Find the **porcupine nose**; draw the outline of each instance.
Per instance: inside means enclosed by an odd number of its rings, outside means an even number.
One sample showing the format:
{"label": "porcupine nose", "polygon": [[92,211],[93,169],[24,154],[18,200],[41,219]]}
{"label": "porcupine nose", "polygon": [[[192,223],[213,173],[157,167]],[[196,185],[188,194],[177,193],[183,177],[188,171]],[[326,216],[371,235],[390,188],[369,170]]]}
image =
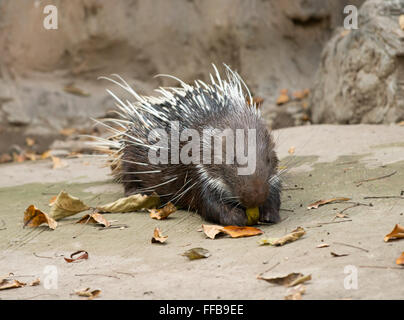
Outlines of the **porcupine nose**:
{"label": "porcupine nose", "polygon": [[253,185],[253,186],[246,188],[246,190],[242,192],[241,197],[241,201],[243,205],[247,208],[253,208],[258,207],[264,204],[269,195],[269,189],[264,185]]}

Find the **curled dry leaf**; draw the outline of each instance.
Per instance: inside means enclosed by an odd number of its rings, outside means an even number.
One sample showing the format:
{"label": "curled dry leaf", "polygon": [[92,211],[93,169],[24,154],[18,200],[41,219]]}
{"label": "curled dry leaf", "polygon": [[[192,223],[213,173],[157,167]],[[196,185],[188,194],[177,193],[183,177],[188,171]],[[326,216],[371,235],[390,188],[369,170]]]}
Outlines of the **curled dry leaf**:
{"label": "curled dry leaf", "polygon": [[298,227],[290,233],[280,238],[262,238],[257,242],[261,245],[266,245],[281,246],[289,242],[292,242],[297,240],[301,237],[306,233],[303,227]]}
{"label": "curled dry leaf", "polygon": [[159,220],[166,219],[169,215],[173,213],[177,210],[175,206],[170,202],[162,208],[160,209],[153,209],[149,210],[151,218]]}
{"label": "curled dry leaf", "polygon": [[92,299],[98,296],[101,292],[101,290],[98,290],[98,289],[90,291],[90,288],[86,288],[81,290],[77,290],[76,289],[75,294],[82,297],[86,297],[91,300]]}
{"label": "curled dry leaf", "polygon": [[327,204],[336,202],[347,201],[351,200],[350,198],[340,197],[336,198],[335,198],[324,200],[320,200],[313,203],[308,206],[307,209],[316,209],[320,206]]}
{"label": "curled dry leaf", "polygon": [[254,236],[264,233],[260,229],[253,227],[246,227],[230,226],[226,226],[222,228],[222,232],[223,232],[229,235],[233,238],[234,238]]}
{"label": "curled dry leaf", "polygon": [[302,284],[300,284],[295,287],[291,288],[290,292],[289,290],[288,296],[287,294],[284,299],[287,300],[300,300],[302,299],[302,295],[305,293],[306,289],[306,287]]}
{"label": "curled dry leaf", "polygon": [[159,228],[157,226],[154,231],[154,234],[151,240],[152,243],[163,243],[167,240],[168,236],[163,236]]}
{"label": "curled dry leaf", "polygon": [[24,223],[24,227],[26,226],[33,227],[37,227],[42,224],[45,223],[53,230],[57,227],[57,223],[54,219],[35,207],[34,205],[31,205],[25,210],[23,219]]}
{"label": "curled dry leaf", "polygon": [[204,225],[203,223],[202,228],[202,230],[205,234],[207,236],[211,239],[215,239],[215,236],[220,233],[222,233],[222,231],[223,227],[219,225]]}
{"label": "curled dry leaf", "polygon": [[404,267],[404,252],[402,252],[399,258],[396,259],[396,264],[399,265],[403,265]]}
{"label": "curled dry leaf", "polygon": [[5,290],[9,289],[18,288],[22,287],[26,285],[26,283],[21,282],[17,280],[2,279],[0,282],[0,290]]}
{"label": "curled dry leaf", "polygon": [[347,256],[350,254],[338,254],[334,252],[330,252],[331,256],[336,257],[340,257]]}
{"label": "curled dry leaf", "polygon": [[75,223],[79,223],[83,224],[90,223],[96,223],[101,224],[105,227],[109,227],[110,226],[110,222],[102,215],[100,213],[94,212],[93,213],[84,215],[80,220]]}
{"label": "curled dry leaf", "polygon": [[187,257],[189,260],[193,260],[205,258],[209,257],[211,255],[209,251],[206,249],[198,247],[199,248],[193,248],[188,250],[182,254],[182,255]]}
{"label": "curled dry leaf", "polygon": [[258,279],[267,281],[267,282],[288,287],[292,287],[305,282],[311,280],[311,276],[310,274],[305,276],[301,273],[291,273],[285,276],[275,277],[268,277],[258,276]]}
{"label": "curled dry leaf", "polygon": [[288,94],[288,90],[286,89],[282,89],[280,92],[280,94],[276,101],[276,104],[279,105],[286,103],[290,100]]}
{"label": "curled dry leaf", "polygon": [[52,206],[50,211],[49,216],[56,220],[60,220],[61,219],[78,213],[89,209],[89,207],[85,204],[78,198],[74,197],[63,191],[61,191],[55,200]]}
{"label": "curled dry leaf", "polygon": [[38,278],[36,279],[29,284],[31,286],[36,286],[40,284],[40,278]]}
{"label": "curled dry leaf", "polygon": [[404,237],[404,227],[398,224],[396,224],[393,230],[388,234],[384,237],[384,241],[387,242],[394,239],[403,239]]}
{"label": "curled dry leaf", "polygon": [[[81,250],[71,253],[70,258],[68,258],[64,257],[65,261],[69,263],[75,262],[79,260],[87,260],[89,256],[87,251]],[[74,258],[72,257],[79,255],[78,257]],[[78,254],[82,253],[81,254],[81,255]]]}
{"label": "curled dry leaf", "polygon": [[136,211],[142,209],[149,209],[155,207],[159,204],[160,200],[158,194],[153,194],[149,196],[140,194],[136,194],[128,197],[117,199],[119,200],[107,204],[96,208],[101,212],[121,213],[130,212]]}
{"label": "curled dry leaf", "polygon": [[64,161],[63,161],[58,157],[51,156],[52,161],[53,165],[52,168],[55,169],[63,168],[67,166],[67,163]]}

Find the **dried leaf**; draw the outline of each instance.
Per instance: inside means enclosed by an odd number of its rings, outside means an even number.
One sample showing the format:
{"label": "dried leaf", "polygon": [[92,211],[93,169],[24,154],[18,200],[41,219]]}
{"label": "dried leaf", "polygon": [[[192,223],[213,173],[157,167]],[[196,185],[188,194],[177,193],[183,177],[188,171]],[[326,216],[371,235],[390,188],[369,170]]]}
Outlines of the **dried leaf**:
{"label": "dried leaf", "polygon": [[42,153],[40,157],[42,158],[40,159],[46,159],[50,157],[51,157],[51,151],[49,150],[47,151],[46,151],[43,153]]}
{"label": "dried leaf", "polygon": [[199,248],[193,248],[188,250],[181,255],[188,257],[189,260],[193,260],[205,258],[209,257],[211,255],[209,251],[206,249],[198,247]]}
{"label": "dried leaf", "polygon": [[320,244],[316,246],[318,248],[322,248],[329,247],[329,244],[323,243],[324,244]]}
{"label": "dried leaf", "polygon": [[61,191],[58,195],[54,203],[51,208],[49,216],[56,220],[59,220],[66,217],[74,215],[78,213],[89,209],[89,207],[85,204],[78,198],[74,197],[63,191]]}
{"label": "dried leaf", "polygon": [[279,96],[276,101],[276,104],[279,105],[286,103],[290,100],[288,94],[288,90],[286,89],[282,89]]}
{"label": "dried leaf", "polygon": [[232,238],[245,237],[253,236],[258,235],[263,233],[260,229],[253,227],[246,227],[230,226],[226,226],[222,228],[222,232],[223,232],[231,236]]}
{"label": "dried leaf", "polygon": [[52,168],[55,169],[63,168],[67,166],[67,163],[63,161],[58,157],[51,156],[52,161],[53,165]]}
{"label": "dried leaf", "polygon": [[51,206],[54,204],[57,198],[57,196],[53,196],[50,200],[49,198],[49,202],[48,205]]}
{"label": "dried leaf", "polygon": [[202,230],[205,234],[207,236],[211,239],[215,239],[215,236],[220,233],[222,232],[223,227],[219,225],[204,225],[203,223],[202,228]]}
{"label": "dried leaf", "polygon": [[86,92],[79,88],[75,87],[75,85],[73,84],[67,84],[63,89],[65,92],[76,95],[84,97],[87,97],[91,95],[87,92]]}
{"label": "dried leaf", "polygon": [[18,288],[22,287],[26,285],[26,283],[21,282],[17,280],[12,280],[3,279],[0,283],[0,290],[4,290],[9,289]]}
{"label": "dried leaf", "polygon": [[404,267],[404,252],[402,252],[399,258],[396,259],[396,264],[399,265],[403,265]]}
{"label": "dried leaf", "polygon": [[350,217],[346,214],[342,213],[337,213],[339,214],[336,214],[335,218],[348,218]]}
{"label": "dried leaf", "polygon": [[326,200],[320,200],[313,203],[308,206],[307,209],[316,209],[320,206],[331,203],[343,201],[347,201],[351,200],[350,198],[340,197],[336,198],[334,198]]}
{"label": "dried leaf", "polygon": [[288,151],[289,154],[294,154],[295,150],[295,147],[293,146],[291,146]]}
{"label": "dried leaf", "polygon": [[311,280],[311,275],[306,275],[306,276],[301,273],[291,273],[287,275],[279,277],[275,277],[267,278],[269,277],[258,276],[258,279],[267,281],[267,282],[288,287],[296,286],[296,285],[300,284],[309,280]]}
{"label": "dried leaf", "polygon": [[350,254],[338,254],[334,252],[330,252],[330,254],[334,257],[340,257],[347,256]]}
{"label": "dried leaf", "polygon": [[290,233],[280,238],[262,238],[257,242],[261,245],[266,245],[281,246],[289,242],[292,242],[297,240],[301,237],[306,233],[303,227],[298,227]]}
{"label": "dried leaf", "polygon": [[[79,260],[87,260],[89,255],[88,256],[88,252],[83,250],[80,250],[75,252],[70,255],[70,258],[64,258],[66,262],[70,263],[75,262]],[[81,253],[83,253],[74,259],[73,257],[79,254]]]}
{"label": "dried leaf", "polygon": [[399,16],[399,25],[402,31],[403,30],[404,32],[404,14],[403,14]]}
{"label": "dried leaf", "polygon": [[37,227],[42,224],[45,223],[53,230],[57,227],[57,223],[54,219],[35,207],[34,205],[30,205],[25,211],[23,220],[24,222],[24,226],[35,227]]}
{"label": "dried leaf", "polygon": [[3,163],[12,162],[13,160],[13,158],[7,153],[5,153],[1,155],[0,158],[0,164]]}
{"label": "dried leaf", "polygon": [[35,140],[29,137],[26,137],[25,141],[27,146],[30,147],[34,145],[35,144]]}
{"label": "dried leaf", "polygon": [[90,300],[98,296],[101,292],[101,290],[95,289],[97,290],[90,291],[90,288],[86,288],[81,290],[77,290],[76,289],[75,294],[82,297],[86,297]]}
{"label": "dried leaf", "polygon": [[306,89],[302,90],[296,91],[292,93],[293,97],[297,100],[301,100],[308,96],[310,94],[310,90],[309,89]]}
{"label": "dried leaf", "polygon": [[284,299],[287,300],[300,300],[302,299],[302,295],[305,293],[306,289],[306,287],[302,284],[298,285],[298,286],[291,288],[291,290],[288,295],[286,295]]}
{"label": "dried leaf", "polygon": [[175,206],[170,202],[162,208],[160,209],[154,209],[148,210],[150,213],[150,217],[154,219],[161,220],[165,219],[171,214],[177,210]]}
{"label": "dried leaf", "polygon": [[110,222],[101,214],[96,212],[92,212],[94,213],[84,215],[77,223],[85,224],[88,223],[92,223],[101,224],[105,227],[109,227],[110,226]]}
{"label": "dried leaf", "polygon": [[393,230],[394,231],[392,231],[384,237],[384,241],[387,242],[394,239],[403,239],[404,237],[404,227],[398,224],[396,224]]}
{"label": "dried leaf", "polygon": [[163,236],[159,228],[157,226],[154,231],[154,234],[151,240],[152,243],[163,243],[167,240],[168,236]]}
{"label": "dried leaf", "polygon": [[123,213],[136,211],[142,209],[149,209],[155,207],[159,204],[160,200],[158,194],[152,194],[151,196],[136,194],[128,197],[121,198],[116,201],[107,204],[96,208],[101,212]]}
{"label": "dried leaf", "polygon": [[29,284],[31,286],[36,286],[40,284],[40,278],[38,278],[36,279]]}

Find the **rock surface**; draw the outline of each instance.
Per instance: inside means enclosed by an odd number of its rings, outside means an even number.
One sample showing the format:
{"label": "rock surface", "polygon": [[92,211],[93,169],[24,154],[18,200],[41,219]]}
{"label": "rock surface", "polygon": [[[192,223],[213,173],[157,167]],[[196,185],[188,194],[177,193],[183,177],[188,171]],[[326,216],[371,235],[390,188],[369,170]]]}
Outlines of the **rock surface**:
{"label": "rock surface", "polygon": [[360,8],[358,22],[358,29],[348,32],[338,29],[333,37],[324,48],[319,69],[314,84],[310,103],[313,123],[339,123],[343,124],[354,123],[392,123],[404,120],[404,32],[399,25],[400,5],[404,8],[404,1],[369,0]]}

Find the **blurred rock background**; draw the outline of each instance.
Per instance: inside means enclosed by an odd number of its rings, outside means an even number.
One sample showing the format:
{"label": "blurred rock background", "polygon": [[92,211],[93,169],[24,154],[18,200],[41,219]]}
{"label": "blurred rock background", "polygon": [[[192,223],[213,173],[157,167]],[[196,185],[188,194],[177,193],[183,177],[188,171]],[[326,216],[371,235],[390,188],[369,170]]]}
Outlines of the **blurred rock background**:
{"label": "blurred rock background", "polygon": [[[219,0],[153,0],[149,1],[131,0],[110,1],[90,0],[50,1],[0,0],[0,154],[29,144],[27,138],[35,140],[31,146],[34,152],[44,152],[57,139],[58,148],[73,148],[75,139],[71,134],[92,132],[92,118],[105,117],[115,106],[105,89],[115,87],[105,80],[96,80],[99,76],[117,73],[126,79],[140,94],[152,94],[157,86],[176,85],[173,80],[153,77],[157,74],[172,74],[188,82],[198,79],[208,80],[212,62],[221,67],[224,62],[240,73],[255,96],[263,101],[261,108],[269,126],[275,128],[314,123],[390,123],[404,120],[404,101],[398,101],[400,68],[404,71],[402,32],[399,26],[397,12],[381,16],[380,7],[393,8],[401,4],[404,0],[368,0],[360,11],[359,29],[347,31],[342,28],[345,6],[351,4],[360,8],[364,0]],[[44,9],[50,3],[58,8],[58,30],[48,30],[43,27]]]}

